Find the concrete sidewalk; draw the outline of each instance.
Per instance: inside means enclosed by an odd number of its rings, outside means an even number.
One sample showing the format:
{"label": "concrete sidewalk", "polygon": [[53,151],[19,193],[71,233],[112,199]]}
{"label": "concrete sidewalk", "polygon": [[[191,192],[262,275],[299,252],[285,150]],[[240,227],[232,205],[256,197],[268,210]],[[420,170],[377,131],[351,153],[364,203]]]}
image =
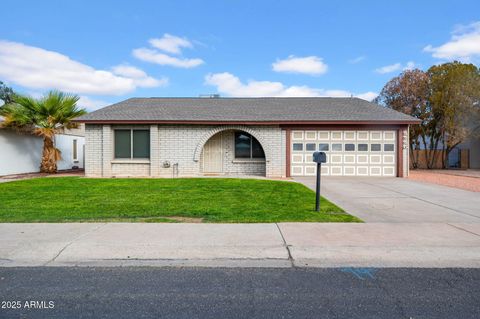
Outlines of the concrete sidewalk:
{"label": "concrete sidewalk", "polygon": [[20,224],[0,224],[0,266],[203,266],[244,267],[344,267],[352,266],[363,267],[480,267],[480,223],[457,224],[451,223],[381,223],[362,224],[328,223],[233,224],[167,224],[111,223]]}

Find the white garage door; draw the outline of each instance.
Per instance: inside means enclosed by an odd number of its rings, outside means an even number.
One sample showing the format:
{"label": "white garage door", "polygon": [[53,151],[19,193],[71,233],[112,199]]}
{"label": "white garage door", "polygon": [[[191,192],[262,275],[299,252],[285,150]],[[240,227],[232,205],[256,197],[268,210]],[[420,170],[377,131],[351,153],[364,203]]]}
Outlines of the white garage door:
{"label": "white garage door", "polygon": [[327,163],[322,165],[322,175],[341,176],[396,176],[396,131],[392,130],[382,131],[312,131],[314,130],[301,131],[293,130],[291,138],[291,176],[312,176],[316,175],[316,165],[312,160],[313,151],[324,151],[327,155]]}

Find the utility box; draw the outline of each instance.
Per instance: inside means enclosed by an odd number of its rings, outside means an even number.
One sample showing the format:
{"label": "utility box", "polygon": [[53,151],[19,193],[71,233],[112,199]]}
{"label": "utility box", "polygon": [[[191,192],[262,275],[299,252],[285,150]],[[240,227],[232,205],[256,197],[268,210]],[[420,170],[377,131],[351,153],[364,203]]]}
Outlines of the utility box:
{"label": "utility box", "polygon": [[326,153],[324,152],[318,152],[318,151],[313,153],[313,162],[318,163],[326,163]]}

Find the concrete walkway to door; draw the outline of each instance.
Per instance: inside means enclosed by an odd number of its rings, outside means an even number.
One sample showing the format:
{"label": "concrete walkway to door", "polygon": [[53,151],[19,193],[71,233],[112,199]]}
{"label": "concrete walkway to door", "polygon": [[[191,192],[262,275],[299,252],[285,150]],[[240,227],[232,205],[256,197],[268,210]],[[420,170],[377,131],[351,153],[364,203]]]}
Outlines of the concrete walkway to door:
{"label": "concrete walkway to door", "polygon": [[[349,213],[358,217],[367,222],[408,223],[412,222],[435,223],[480,223],[480,197],[479,193],[433,184],[424,183],[401,178],[369,177],[333,177],[327,176],[322,178],[322,195],[343,208]],[[314,190],[315,186],[315,177],[299,177],[294,179]]]}

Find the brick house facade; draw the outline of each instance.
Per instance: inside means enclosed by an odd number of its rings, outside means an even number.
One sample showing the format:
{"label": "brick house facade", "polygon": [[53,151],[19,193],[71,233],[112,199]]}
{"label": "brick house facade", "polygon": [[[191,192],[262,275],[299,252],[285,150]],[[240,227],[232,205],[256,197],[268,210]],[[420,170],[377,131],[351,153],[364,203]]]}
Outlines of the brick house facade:
{"label": "brick house facade", "polygon": [[[276,126],[208,125],[134,125],[86,124],[85,174],[89,177],[122,177],[131,176],[154,177],[167,177],[178,176],[183,177],[204,175],[202,168],[202,153],[204,144],[213,136],[217,134],[223,135],[224,158],[223,163],[223,175],[257,175],[273,177],[285,177],[285,156],[286,152],[285,141],[285,131]],[[114,129],[148,129],[150,133],[150,159],[115,159],[113,154],[114,148]],[[236,160],[234,156],[234,137],[232,133],[237,130],[248,132],[261,143],[265,153],[265,160],[261,161],[244,159]]]}
{"label": "brick house facade", "polygon": [[311,158],[314,151],[326,151],[327,163],[321,167],[323,175],[393,176],[408,176],[408,125],[418,121],[408,116],[359,99],[349,98],[261,98],[241,99],[219,98],[212,99],[198,98],[152,98],[147,99],[130,99],[83,116],[77,120],[86,124],[85,174],[89,177],[180,177],[214,175],[222,176],[255,175],[276,178],[315,175],[316,167]]}

